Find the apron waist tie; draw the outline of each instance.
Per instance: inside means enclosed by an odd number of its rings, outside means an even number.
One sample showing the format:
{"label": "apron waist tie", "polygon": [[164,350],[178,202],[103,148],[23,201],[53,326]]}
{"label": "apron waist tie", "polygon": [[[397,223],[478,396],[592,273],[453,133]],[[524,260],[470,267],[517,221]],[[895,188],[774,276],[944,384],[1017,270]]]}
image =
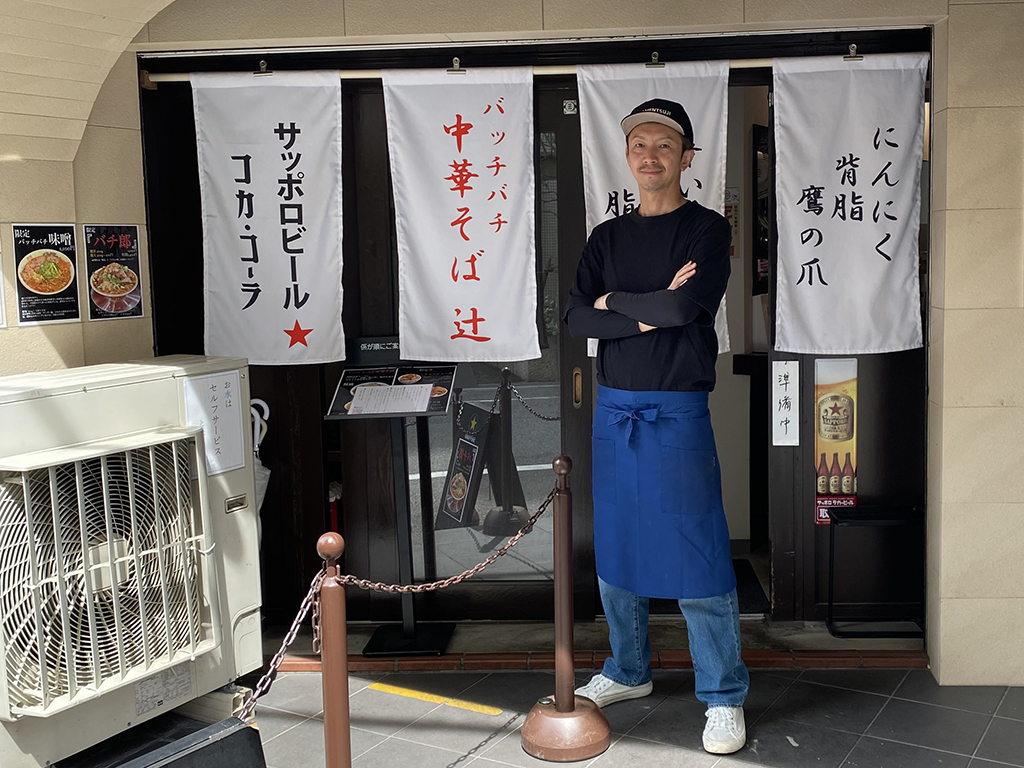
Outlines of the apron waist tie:
{"label": "apron waist tie", "polygon": [[641,409],[620,408],[612,406],[606,406],[611,412],[608,417],[608,426],[614,426],[626,421],[627,439],[627,445],[631,445],[632,441],[634,425],[640,422],[652,422],[658,419],[661,414],[658,407],[653,407]]}

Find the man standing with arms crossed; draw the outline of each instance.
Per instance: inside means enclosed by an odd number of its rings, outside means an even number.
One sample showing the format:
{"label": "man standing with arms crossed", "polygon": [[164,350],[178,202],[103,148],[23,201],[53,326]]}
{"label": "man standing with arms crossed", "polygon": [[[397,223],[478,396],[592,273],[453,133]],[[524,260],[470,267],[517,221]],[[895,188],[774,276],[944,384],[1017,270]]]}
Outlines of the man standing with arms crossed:
{"label": "man standing with arms crossed", "polygon": [[713,754],[729,754],[745,746],[743,707],[750,679],[740,656],[739,613],[729,537],[722,499],[720,471],[708,407],[708,393],[713,389],[718,348],[714,320],[729,280],[731,227],[723,216],[683,197],[679,179],[694,159],[693,128],[680,104],[656,98],[638,106],[620,123],[627,140],[626,159],[639,187],[639,209],[596,226],[584,250],[564,317],[573,336],[599,338],[598,393],[593,426],[594,524],[597,572],[613,653],[600,673],[576,692],[601,706],[651,694],[650,645],[647,633],[649,597],[677,599],[686,620],[698,698],[708,706],[703,748]]}

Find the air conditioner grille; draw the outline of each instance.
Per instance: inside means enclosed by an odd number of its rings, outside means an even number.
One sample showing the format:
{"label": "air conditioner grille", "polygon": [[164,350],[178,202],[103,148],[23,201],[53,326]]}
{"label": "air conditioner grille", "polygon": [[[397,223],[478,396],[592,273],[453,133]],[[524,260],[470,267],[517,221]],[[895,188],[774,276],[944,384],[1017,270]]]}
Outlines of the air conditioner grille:
{"label": "air conditioner grille", "polygon": [[44,715],[75,703],[77,698],[95,694],[101,686],[175,663],[182,652],[192,657],[211,642],[209,607],[203,592],[201,549],[204,539],[198,500],[193,499],[191,468],[196,449],[195,439],[183,439],[8,475],[0,486],[0,604],[4,650],[2,663],[11,712]]}

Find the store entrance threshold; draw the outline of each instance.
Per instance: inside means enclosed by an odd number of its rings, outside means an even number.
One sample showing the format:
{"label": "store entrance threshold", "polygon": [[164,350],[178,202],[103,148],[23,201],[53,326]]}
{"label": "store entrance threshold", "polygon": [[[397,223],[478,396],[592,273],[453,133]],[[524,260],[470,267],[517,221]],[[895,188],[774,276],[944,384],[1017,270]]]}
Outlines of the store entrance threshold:
{"label": "store entrance threshold", "polygon": [[[471,621],[458,623],[445,656],[366,659],[361,653],[378,624],[350,622],[348,626],[349,667],[352,671],[431,670],[507,670],[554,669],[554,625],[550,622]],[[822,622],[773,622],[761,616],[741,617],[741,642],[744,660],[751,668],[927,667],[928,661],[921,638],[834,638]],[[649,634],[653,651],[652,667],[667,669],[691,669],[685,620],[679,615],[650,615]],[[608,655],[608,626],[601,616],[596,621],[574,624],[575,665],[579,669],[599,669]],[[304,626],[286,656],[282,671],[318,671],[321,658],[312,652],[310,629]],[[265,627],[263,635],[264,654],[268,659],[278,650],[286,628]]]}

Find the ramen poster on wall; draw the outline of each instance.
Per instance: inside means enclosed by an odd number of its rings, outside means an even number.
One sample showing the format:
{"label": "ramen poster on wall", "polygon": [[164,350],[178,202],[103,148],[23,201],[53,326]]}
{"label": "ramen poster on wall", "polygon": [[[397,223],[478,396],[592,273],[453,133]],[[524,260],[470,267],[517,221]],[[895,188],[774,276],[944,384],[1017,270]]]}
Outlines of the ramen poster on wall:
{"label": "ramen poster on wall", "polygon": [[143,306],[140,264],[139,230],[137,225],[95,225],[87,224],[83,227],[87,289],[89,298],[89,320],[100,320],[143,316]]}
{"label": "ramen poster on wall", "polygon": [[16,289],[19,325],[30,325],[79,321],[80,316],[77,267],[77,252],[73,224],[12,224]]}

